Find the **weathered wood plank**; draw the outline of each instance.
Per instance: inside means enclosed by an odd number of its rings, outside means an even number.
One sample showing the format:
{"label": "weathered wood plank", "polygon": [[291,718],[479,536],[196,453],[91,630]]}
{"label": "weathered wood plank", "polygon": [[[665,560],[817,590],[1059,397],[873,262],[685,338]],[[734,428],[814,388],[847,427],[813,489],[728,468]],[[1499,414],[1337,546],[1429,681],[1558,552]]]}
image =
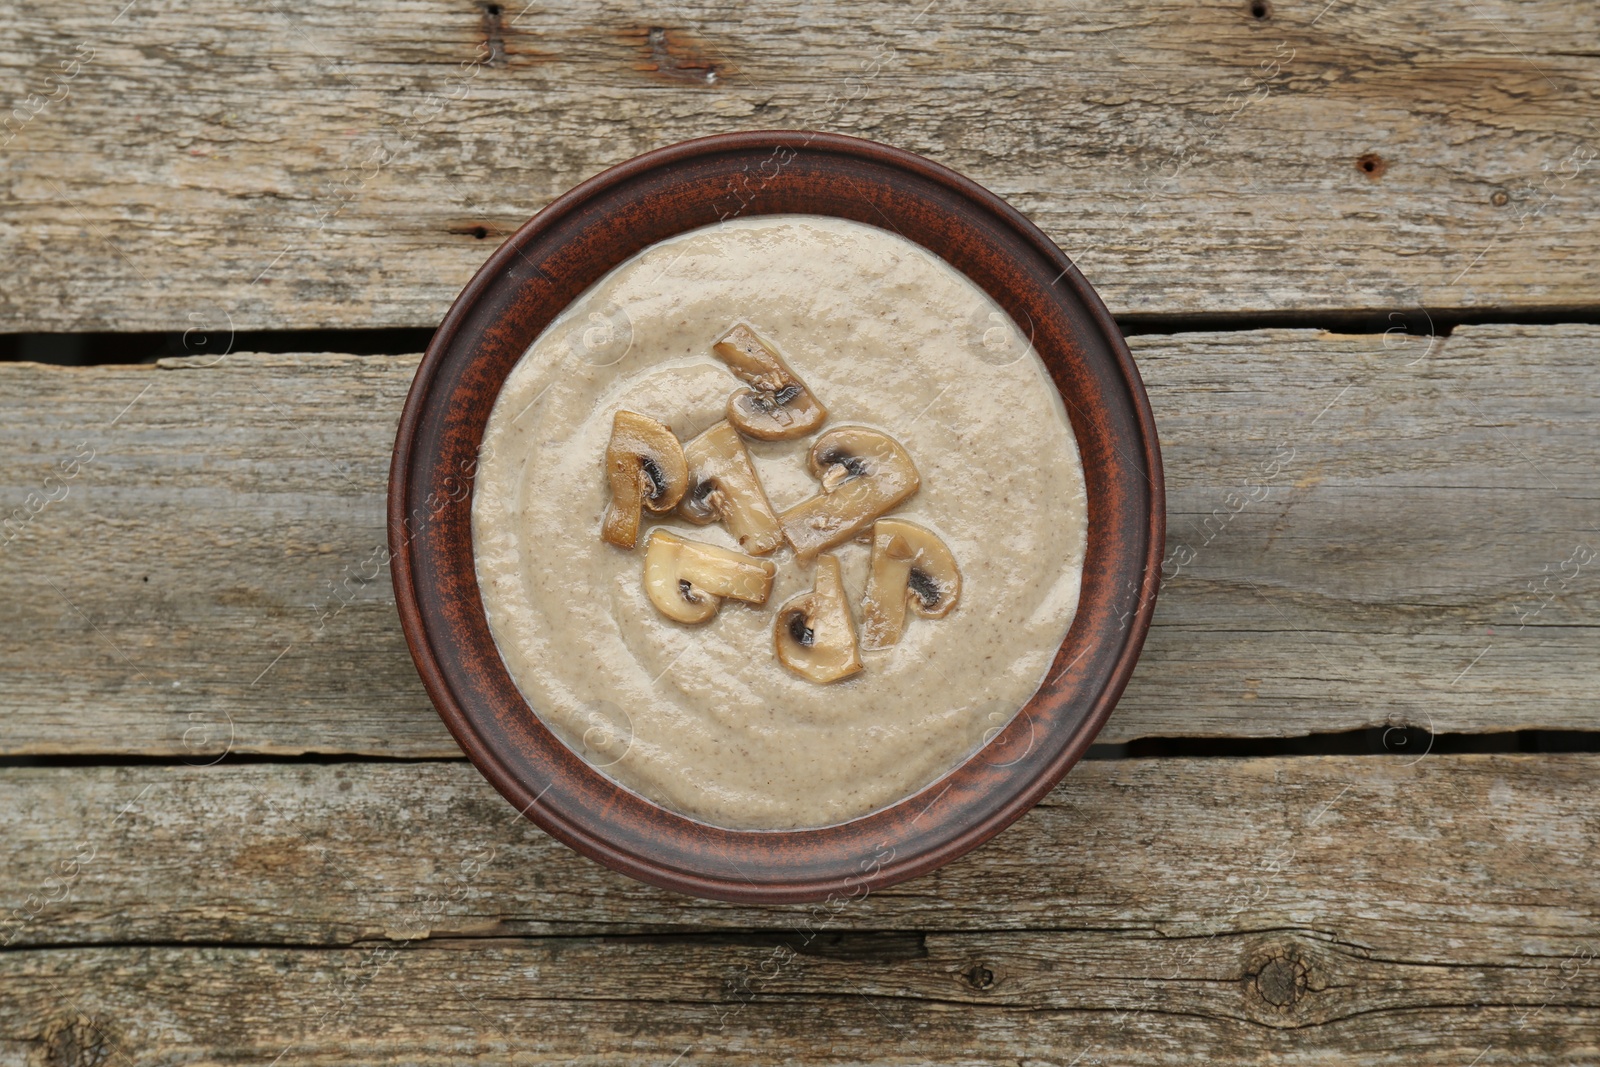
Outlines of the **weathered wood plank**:
{"label": "weathered wood plank", "polygon": [[95,1064],[94,1053],[152,1063],[566,1063],[781,1062],[804,1064],[1178,1064],[1207,1063],[1563,1065],[1594,1061],[1600,1021],[1600,992],[1593,962],[1566,980],[1557,959],[1526,967],[1436,968],[1364,957],[1318,939],[1244,935],[1189,945],[1070,934],[930,937],[915,944],[924,955],[902,961],[801,955],[788,946],[616,942],[474,944],[442,951],[123,948],[0,954],[0,981],[11,1007],[0,1022],[0,1062]]}
{"label": "weathered wood plank", "polygon": [[27,267],[0,292],[0,321],[9,330],[431,326],[494,243],[573,183],[646,149],[700,134],[744,128],[821,128],[888,140],[952,165],[1006,196],[1076,256],[1117,314],[1349,309],[1593,306],[1599,276],[1594,182],[1600,79],[1594,10],[1557,0],[1418,1],[1400,6],[1357,0],[1226,4],[1171,0],[1114,11],[1028,0],[969,5],[748,6],[719,0],[623,7],[599,0],[542,8],[408,0],[373,9],[325,0],[209,4],[203,18],[179,0],[66,5],[27,0],[0,10],[0,88],[14,113],[0,139],[0,255]]}
{"label": "weathered wood plank", "polygon": [[1600,829],[1593,810],[1594,755],[1427,756],[1087,761],[1021,822],[972,855],[922,878],[835,905],[755,907],[697,900],[633,882],[575,854],[523,821],[465,761],[62,768],[9,768],[0,773],[7,801],[0,815],[9,861],[0,875],[1,940],[20,946],[191,941],[346,946],[362,941],[518,936],[644,935],[699,930],[783,932],[820,913],[833,931],[1093,930],[1181,939],[1280,929],[1329,938],[1357,951],[1443,966],[1469,959],[1503,962],[1575,953],[1600,933]]}
{"label": "weathered wood plank", "polygon": [[[634,884],[570,853],[523,822],[463,763],[8,769],[0,823],[15,861],[0,873],[0,902],[60,892],[0,955],[0,1063],[46,1053],[78,1017],[140,1061],[297,1060],[500,1057],[608,1062],[626,1056],[710,1059],[779,1047],[799,1062],[1239,1062],[1478,1063],[1574,1062],[1593,1057],[1600,1019],[1600,834],[1590,802],[1599,756],[1428,756],[1416,762],[1386,757],[1088,762],[1007,834],[937,874],[836,906],[755,908],[696,901]],[[65,858],[90,853],[68,885],[43,886]]]}
{"label": "weathered wood plank", "polygon": [[[226,750],[460,754],[421,690],[394,615],[383,514],[389,448],[415,359],[233,357],[207,370],[137,367],[75,371],[0,366],[7,388],[4,431],[18,463],[8,467],[5,498],[19,505],[4,553],[5,600],[19,612],[0,664],[9,714],[2,728],[9,751],[131,751],[176,753],[204,761]],[[80,457],[74,478],[60,464]]]}
{"label": "weathered wood plank", "polygon": [[1274,333],[1134,338],[1162,439],[1169,500],[1168,554],[1155,626],[1137,677],[1113,719],[1112,736],[1312,732],[1406,723],[1435,733],[1551,726],[1592,729],[1600,719],[1592,681],[1600,653],[1600,435],[1600,376],[1594,371],[1600,328],[1461,327],[1449,338]]}
{"label": "weathered wood plank", "polygon": [[[1600,725],[1591,679],[1600,645],[1600,539],[1595,502],[1600,495],[1600,379],[1591,370],[1600,327],[1465,327],[1446,341],[1275,331],[1134,338],[1164,441],[1170,508],[1168,581],[1140,667],[1103,739],[1182,735],[1282,736],[1404,723],[1440,733]],[[0,365],[0,532],[0,570],[13,638],[0,647],[0,752],[165,752],[203,762],[223,752],[336,752],[452,756],[459,753],[421,691],[395,618],[384,553],[383,500],[393,426],[415,362],[409,357],[234,356],[215,364],[75,369]]]}

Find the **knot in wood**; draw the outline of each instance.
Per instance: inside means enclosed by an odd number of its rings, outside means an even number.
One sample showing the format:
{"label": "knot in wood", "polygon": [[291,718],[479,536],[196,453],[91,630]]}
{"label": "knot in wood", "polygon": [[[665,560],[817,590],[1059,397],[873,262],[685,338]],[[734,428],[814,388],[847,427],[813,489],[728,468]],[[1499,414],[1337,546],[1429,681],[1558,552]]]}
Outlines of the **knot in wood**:
{"label": "knot in wood", "polygon": [[1359,157],[1356,162],[1357,168],[1368,177],[1373,180],[1381,178],[1387,170],[1388,162],[1382,157],[1375,153],[1366,153]]}
{"label": "knot in wood", "polygon": [[1308,970],[1302,960],[1291,958],[1275,958],[1265,963],[1255,975],[1254,982],[1257,991],[1265,1001],[1279,1008],[1287,1008],[1292,1006],[1306,993]]}
{"label": "knot in wood", "polygon": [[705,58],[697,47],[682,34],[663,27],[650,27],[647,31],[647,44],[649,52],[649,63],[641,69],[651,70],[669,80],[708,85],[716,85],[722,77],[719,67]]}
{"label": "knot in wood", "polygon": [[986,991],[993,988],[996,982],[996,976],[991,968],[980,962],[974,962],[961,974],[966,983],[974,989],[980,991]]}
{"label": "knot in wood", "polygon": [[42,1063],[52,1067],[99,1067],[110,1062],[118,1053],[118,1043],[106,1023],[88,1015],[80,1014],[56,1020],[47,1026],[42,1036]]}

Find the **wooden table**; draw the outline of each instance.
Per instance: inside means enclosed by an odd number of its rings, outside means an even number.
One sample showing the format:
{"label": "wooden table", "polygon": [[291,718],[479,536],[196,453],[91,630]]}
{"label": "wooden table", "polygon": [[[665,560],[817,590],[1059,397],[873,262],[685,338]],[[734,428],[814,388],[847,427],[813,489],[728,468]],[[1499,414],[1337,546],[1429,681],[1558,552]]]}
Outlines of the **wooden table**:
{"label": "wooden table", "polygon": [[[0,150],[0,313],[10,333],[117,331],[92,351],[135,350],[157,331],[183,359],[76,367],[0,363],[0,829],[0,1065],[383,1062],[1187,1064],[1197,1062],[1556,1064],[1600,1061],[1600,433],[1599,17],[1593,5],[1542,0],[1158,0],[1138,5],[1012,2],[746,6],[713,0],[648,5],[296,0],[113,0],[72,5],[19,0],[0,9],[0,78],[11,113]],[[1011,200],[1075,256],[1132,336],[1162,432],[1171,519],[1166,583],[1140,668],[1094,755],[1016,827],[957,864],[822,916],[824,937],[802,939],[806,908],[732,906],[682,898],[616,877],[521,822],[463,759],[423,695],[398,629],[383,551],[387,457],[418,334],[432,325],[495,243],[570,184],[644,149],[706,132],[804,125],[887,140],[958,168]]]}

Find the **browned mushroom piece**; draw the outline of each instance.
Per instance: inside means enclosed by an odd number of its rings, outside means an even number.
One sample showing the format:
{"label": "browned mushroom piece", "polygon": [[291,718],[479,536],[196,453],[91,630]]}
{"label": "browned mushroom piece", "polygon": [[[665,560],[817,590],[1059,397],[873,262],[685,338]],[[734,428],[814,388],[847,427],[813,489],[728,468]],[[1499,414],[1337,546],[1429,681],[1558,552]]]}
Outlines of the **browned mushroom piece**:
{"label": "browned mushroom piece", "polygon": [[749,326],[739,323],[713,346],[713,352],[749,387],[733,394],[728,401],[728,420],[742,433],[761,440],[787,440],[805,436],[820,428],[827,416],[826,410],[773,347],[756,334]]}
{"label": "browned mushroom piece", "polygon": [[643,508],[658,512],[669,511],[679,503],[688,485],[688,469],[682,446],[669,428],[653,419],[630,411],[620,410],[614,416],[612,433],[606,454],[607,475],[611,493],[611,501],[603,522],[602,539],[625,549],[632,549],[636,543]]}
{"label": "browned mushroom piece", "polygon": [[861,647],[870,650],[886,648],[898,642],[903,634],[908,608],[923,618],[942,618],[952,610],[960,596],[961,576],[953,555],[940,538],[930,530],[902,519],[884,518],[873,523],[871,568],[862,603]]}
{"label": "browned mushroom piece", "polygon": [[767,555],[784,542],[782,529],[760,482],[742,438],[729,421],[722,421],[683,446],[689,471],[688,488],[678,506],[678,514],[691,522],[702,525],[720,521],[744,550],[754,555]]}
{"label": "browned mushroom piece", "polygon": [[829,554],[819,557],[813,589],[786,602],[777,613],[774,628],[774,647],[779,660],[790,670],[815,683],[827,684],[853,675],[863,669],[837,557]]}
{"label": "browned mushroom piece", "polygon": [[717,614],[723,598],[732,598],[756,604],[764,604],[770,592],[777,565],[736,551],[684,538],[665,529],[653,529],[645,550],[644,582],[648,597],[657,609],[674,620],[690,624],[703,622]]}
{"label": "browned mushroom piece", "polygon": [[821,493],[785,511],[781,517],[782,528],[800,560],[807,560],[864,532],[876,519],[914,494],[921,483],[911,458],[897,441],[880,431],[857,425],[833,429],[816,440],[810,454],[810,468],[821,484]]}

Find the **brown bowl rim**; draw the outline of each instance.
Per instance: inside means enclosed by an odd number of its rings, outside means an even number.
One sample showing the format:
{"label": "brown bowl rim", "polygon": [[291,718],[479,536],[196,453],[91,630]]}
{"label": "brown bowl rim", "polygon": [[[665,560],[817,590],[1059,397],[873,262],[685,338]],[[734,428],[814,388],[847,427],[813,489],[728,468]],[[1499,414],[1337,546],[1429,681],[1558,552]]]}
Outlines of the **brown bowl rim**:
{"label": "brown bowl rim", "polygon": [[[423,684],[443,721],[476,767],[518,810],[554,837],[604,865],[649,883],[712,900],[776,903],[859,897],[949,863],[1007,827],[1053,788],[1089,747],[1120,697],[1137,660],[1154,610],[1164,541],[1165,507],[1160,449],[1148,398],[1124,338],[1097,294],[1053,241],[1001,198],[940,164],[899,148],[838,134],[767,130],[712,135],[655,149],[587,179],[540,211],[492,254],[452,304],[419,365],[400,418],[391,465],[388,516],[391,571],[401,625]],[[608,269],[651,243],[729,217],[779,213],[836,215],[894,230],[951,262],[997,299],[1016,322],[1030,321],[1035,346],[1067,404],[1089,485],[1090,533],[1078,613],[1043,685],[1011,721],[974,754],[924,789],[886,808],[835,826],[800,830],[729,830],[681,816],[613,782],[556,738],[516,690],[489,635],[473,569],[470,528],[471,483],[484,421],[507,371],[545,324]]]}

